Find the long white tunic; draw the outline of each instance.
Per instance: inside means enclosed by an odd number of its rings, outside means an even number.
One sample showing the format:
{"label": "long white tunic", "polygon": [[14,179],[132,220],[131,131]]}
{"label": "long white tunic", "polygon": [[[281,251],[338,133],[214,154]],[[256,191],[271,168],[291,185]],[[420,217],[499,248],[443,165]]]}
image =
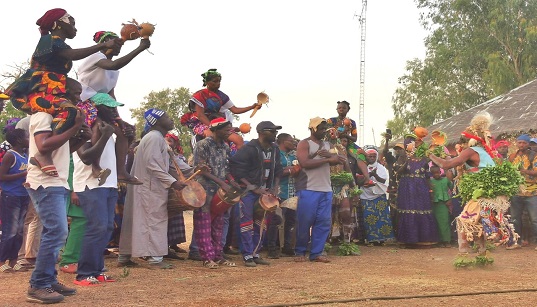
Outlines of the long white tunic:
{"label": "long white tunic", "polygon": [[150,256],[162,256],[168,254],[167,229],[168,217],[167,208],[168,190],[176,179],[168,173],[170,157],[167,150],[168,146],[162,134],[157,131],[151,131],[142,138],[135,155],[131,174],[139,178],[143,185],[128,185],[119,247],[120,253],[135,257]]}

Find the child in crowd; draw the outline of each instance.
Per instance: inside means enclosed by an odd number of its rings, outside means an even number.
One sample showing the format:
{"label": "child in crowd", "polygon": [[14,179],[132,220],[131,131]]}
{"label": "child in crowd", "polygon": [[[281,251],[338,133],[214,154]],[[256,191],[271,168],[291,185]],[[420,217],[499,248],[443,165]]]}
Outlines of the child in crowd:
{"label": "child in crowd", "polygon": [[26,268],[17,263],[18,252],[22,245],[23,239],[23,228],[29,202],[29,198],[28,193],[23,185],[26,180],[28,159],[26,152],[29,144],[29,137],[27,132],[22,129],[15,129],[6,133],[6,139],[12,147],[6,153],[0,166],[0,182],[2,207],[0,211],[0,219],[2,222],[2,238],[0,241],[0,272],[5,272],[26,271]]}
{"label": "child in crowd", "polygon": [[441,246],[446,247],[450,247],[451,236],[450,219],[450,212],[452,211],[451,204],[451,197],[449,192],[453,185],[451,179],[451,171],[445,171],[446,176],[441,176],[441,170],[438,166],[434,165],[430,169],[432,176],[430,180],[431,191],[431,199],[433,203],[432,210],[435,218],[437,222],[440,241]]}

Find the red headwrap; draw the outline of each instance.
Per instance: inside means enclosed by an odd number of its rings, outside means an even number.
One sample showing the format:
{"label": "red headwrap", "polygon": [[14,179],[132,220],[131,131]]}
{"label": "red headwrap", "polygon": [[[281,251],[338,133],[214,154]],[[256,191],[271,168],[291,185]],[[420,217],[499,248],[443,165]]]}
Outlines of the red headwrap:
{"label": "red headwrap", "polygon": [[178,153],[183,154],[184,152],[182,146],[180,145],[180,141],[178,137],[174,134],[170,133],[167,133],[165,136],[165,137],[170,138],[176,141],[176,148],[174,148]]}
{"label": "red headwrap", "polygon": [[511,144],[507,141],[505,140],[501,140],[497,142],[496,143],[494,147],[496,150],[499,147],[504,146],[508,146]]}
{"label": "red headwrap", "polygon": [[49,33],[52,29],[54,25],[54,23],[66,14],[66,10],[60,8],[56,8],[48,11],[40,18],[36,21],[36,23],[39,27],[40,33],[41,31],[41,35],[45,35]]}

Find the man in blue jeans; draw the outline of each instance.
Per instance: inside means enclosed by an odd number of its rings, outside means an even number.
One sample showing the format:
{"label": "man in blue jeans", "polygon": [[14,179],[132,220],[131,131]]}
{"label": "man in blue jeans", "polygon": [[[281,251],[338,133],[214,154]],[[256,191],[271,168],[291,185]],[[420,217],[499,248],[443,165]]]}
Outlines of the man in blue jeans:
{"label": "man in blue jeans", "polygon": [[[101,282],[110,282],[115,281],[103,273],[104,263],[104,257],[103,253],[111,237],[114,227],[115,206],[118,198],[117,185],[117,174],[115,144],[113,137],[114,127],[97,118],[92,128],[93,135],[101,137],[91,142],[86,142],[73,156],[74,165],[73,188],[79,198],[80,205],[86,218],[85,232],[83,236],[75,284],[82,286],[88,286],[97,284]],[[111,173],[107,178],[103,179],[96,178],[92,173],[92,165],[96,160],[103,169],[110,169]]]}
{"label": "man in blue jeans", "polygon": [[332,190],[330,178],[330,165],[336,165],[345,162],[345,158],[334,153],[330,153],[331,146],[329,142],[323,141],[327,131],[328,125],[325,119],[317,117],[310,120],[309,127],[311,135],[297,144],[297,158],[302,169],[296,178],[295,185],[298,197],[297,214],[296,244],[295,249],[295,262],[306,262],[305,254],[311,238],[311,246],[309,258],[310,261],[327,263],[331,261],[326,256],[322,255],[323,250],[330,231],[332,203]]}
{"label": "man in blue jeans", "polygon": [[68,233],[66,207],[69,186],[67,182],[69,171],[70,152],[78,148],[92,136],[87,126],[83,126],[84,120],[83,114],[79,111],[75,119],[75,125],[60,134],[52,134],[52,115],[42,112],[31,115],[30,126],[29,158],[40,152],[42,154],[51,153],[52,159],[57,171],[57,176],[49,176],[42,171],[40,166],[29,164],[26,185],[29,195],[35,207],[37,213],[43,225],[43,231],[34,271],[31,276],[27,297],[28,302],[47,303],[57,303],[63,301],[64,296],[74,295],[76,290],[59,283],[57,279],[56,263],[60,248],[64,245]]}

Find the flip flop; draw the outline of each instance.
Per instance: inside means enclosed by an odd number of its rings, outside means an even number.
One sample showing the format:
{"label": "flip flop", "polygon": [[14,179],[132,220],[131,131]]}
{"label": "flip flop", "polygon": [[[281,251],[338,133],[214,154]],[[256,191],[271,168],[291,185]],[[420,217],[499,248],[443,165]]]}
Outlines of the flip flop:
{"label": "flip flop", "polygon": [[203,264],[204,267],[211,269],[218,269],[219,267],[220,266],[216,263],[212,261],[204,261]]}
{"label": "flip flop", "polygon": [[135,176],[131,176],[133,177],[125,178],[121,178],[123,179],[118,178],[118,182],[128,184],[136,185],[140,185],[144,184]]}
{"label": "flip flop", "polygon": [[229,261],[225,259],[221,259],[216,262],[219,265],[231,267],[236,267],[236,263]]}
{"label": "flip flop", "polygon": [[53,177],[57,177],[59,176],[56,168],[54,165],[46,165],[42,166],[40,163],[35,157],[31,157],[29,160],[29,163],[40,168],[42,172],[49,176]]}
{"label": "flip flop", "polygon": [[98,186],[100,186],[104,184],[109,176],[110,176],[111,172],[111,170],[107,168],[100,171],[98,177],[97,175],[98,182],[99,180]]}

